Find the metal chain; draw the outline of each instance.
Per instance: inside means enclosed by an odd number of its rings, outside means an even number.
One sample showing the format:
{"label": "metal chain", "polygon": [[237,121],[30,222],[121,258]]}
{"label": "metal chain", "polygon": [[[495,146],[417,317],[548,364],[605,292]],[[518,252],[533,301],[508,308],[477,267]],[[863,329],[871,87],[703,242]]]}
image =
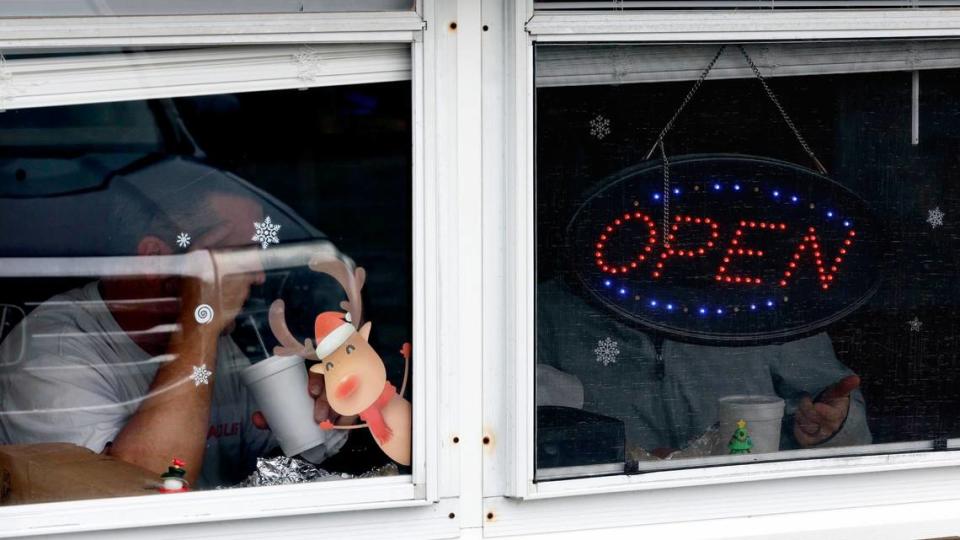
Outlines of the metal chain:
{"label": "metal chain", "polygon": [[650,159],[653,153],[673,126],[680,114],[692,99],[703,83],[725,49],[727,45],[723,44],[719,49],[713,58],[690,89],[674,114],[662,129],[653,145],[646,155],[645,159]]}
{"label": "metal chain", "polygon": [[669,206],[670,200],[670,171],[669,173],[670,164],[666,153],[664,144],[661,138],[659,145],[663,162],[663,225],[663,243],[665,247],[669,245],[669,226],[670,210]]}
{"label": "metal chain", "polygon": [[740,51],[764,89],[770,99],[774,104],[783,118],[786,124],[792,131],[804,150],[815,164],[820,173],[826,175],[827,171],[803,137],[799,130],[795,125],[773,91],[769,86],[757,66],[742,45],[737,45]]}

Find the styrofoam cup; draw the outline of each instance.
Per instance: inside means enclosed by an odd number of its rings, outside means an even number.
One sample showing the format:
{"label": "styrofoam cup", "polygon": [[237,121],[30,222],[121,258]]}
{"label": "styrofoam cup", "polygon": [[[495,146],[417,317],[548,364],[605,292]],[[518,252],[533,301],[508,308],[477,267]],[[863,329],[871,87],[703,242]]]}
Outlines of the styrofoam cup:
{"label": "styrofoam cup", "polygon": [[784,400],[776,396],[764,395],[730,395],[718,399],[719,434],[715,454],[729,454],[728,444],[737,427],[737,422],[742,419],[747,423],[747,430],[753,444],[750,453],[764,453],[775,452],[779,451],[781,424],[785,405]]}
{"label": "styrofoam cup", "polygon": [[325,442],[328,436],[314,420],[314,401],[308,393],[308,375],[304,365],[304,359],[296,356],[272,356],[244,369],[241,375],[243,381],[253,394],[257,404],[277,438],[284,453],[288,457],[296,455]]}

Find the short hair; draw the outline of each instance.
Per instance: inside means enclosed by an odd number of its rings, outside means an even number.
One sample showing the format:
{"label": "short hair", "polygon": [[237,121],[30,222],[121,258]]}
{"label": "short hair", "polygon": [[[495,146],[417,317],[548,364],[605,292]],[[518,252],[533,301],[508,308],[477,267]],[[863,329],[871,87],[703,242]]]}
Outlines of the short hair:
{"label": "short hair", "polygon": [[154,235],[173,246],[179,233],[184,232],[196,240],[221,224],[220,217],[210,206],[211,195],[224,194],[244,197],[254,200],[258,198],[245,181],[231,174],[187,158],[171,157],[118,174],[111,182],[110,187],[114,197],[111,239],[108,244],[113,255],[136,255],[138,244],[145,236]]}

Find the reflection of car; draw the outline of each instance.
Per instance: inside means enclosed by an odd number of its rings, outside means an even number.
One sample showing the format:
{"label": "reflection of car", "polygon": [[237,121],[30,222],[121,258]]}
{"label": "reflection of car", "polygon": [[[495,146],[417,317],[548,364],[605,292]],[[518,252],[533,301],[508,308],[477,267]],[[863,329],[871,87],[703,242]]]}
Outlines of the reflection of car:
{"label": "reflection of car", "polygon": [[[259,203],[270,220],[279,226],[283,243],[263,250],[252,242],[250,249],[259,253],[267,274],[267,283],[253,291],[241,316],[235,338],[255,360],[269,349],[270,337],[266,325],[266,309],[274,298],[285,298],[289,310],[303,309],[305,316],[336,305],[343,295],[332,281],[323,282],[331,286],[315,286],[324,279],[304,268],[312,252],[336,253],[323,234],[274,197],[233,174],[202,163],[203,155],[186,131],[171,101],[150,101],[139,101],[6,112],[0,119],[0,261],[0,303],[10,307],[1,312],[22,319],[24,314],[51,296],[96,278],[158,271],[157,265],[170,267],[170,273],[180,273],[188,260],[197,273],[210,272],[211,255],[205,252],[148,258],[119,256],[128,254],[118,250],[117,209],[127,201],[123,186],[136,186],[140,182],[171,178],[225,183]],[[0,339],[16,325],[0,323]],[[299,335],[308,335],[309,328],[293,329]]]}

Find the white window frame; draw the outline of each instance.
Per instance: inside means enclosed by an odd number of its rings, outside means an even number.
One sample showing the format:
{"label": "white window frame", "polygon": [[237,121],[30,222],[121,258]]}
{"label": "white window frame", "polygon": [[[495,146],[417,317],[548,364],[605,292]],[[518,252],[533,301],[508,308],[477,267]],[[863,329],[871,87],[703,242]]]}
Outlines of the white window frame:
{"label": "white window frame", "polygon": [[[3,19],[0,7],[0,53],[39,49],[241,45],[256,53],[258,46],[294,45],[298,47],[350,43],[402,43],[410,45],[410,57],[386,66],[377,80],[396,80],[398,71],[410,70],[412,103],[413,297],[413,460],[412,475],[285,486],[62,502],[0,507],[0,537],[61,533],[92,534],[98,538],[131,535],[167,537],[171,534],[204,534],[213,526],[266,537],[277,534],[314,536],[318,531],[317,514],[327,514],[321,528],[337,537],[378,538],[401,521],[412,535],[453,536],[466,521],[459,514],[460,445],[449,443],[452,438],[479,445],[479,436],[459,428],[465,419],[479,420],[479,388],[461,380],[459,363],[440,363],[442,353],[452,357],[456,349],[471,350],[471,335],[457,334],[456,317],[440,317],[442,311],[449,313],[462,289],[475,288],[470,279],[479,279],[479,272],[459,271],[474,255],[457,253],[458,215],[452,210],[463,204],[455,182],[437,182],[439,175],[457,171],[457,138],[441,141],[424,134],[456,124],[457,79],[442,76],[458,59],[442,51],[457,48],[457,35],[427,30],[428,23],[439,17],[455,19],[457,10],[434,0],[422,0],[416,12],[233,15],[19,18]],[[104,91],[81,96],[68,90],[35,97],[19,106],[45,106],[106,101],[369,82],[364,76],[316,80],[282,76],[271,81],[260,80],[252,67],[244,85],[243,69],[224,68],[231,82],[213,81],[178,88],[174,74],[165,86],[162,75],[149,74],[161,91]],[[288,60],[265,54],[265,69],[289,70]],[[448,115],[438,111],[437,101],[448,101]],[[473,399],[469,407],[458,406],[461,400]],[[447,279],[440,276],[460,276],[460,281]],[[441,402],[456,402],[455,406],[441,406]]]}
{"label": "white window frame", "polygon": [[[567,532],[571,539],[589,528],[591,537],[621,537],[629,532],[621,528],[604,532],[608,527],[635,527],[637,532],[733,537],[765,536],[763,530],[800,535],[829,532],[869,537],[872,531],[907,531],[911,536],[954,534],[960,525],[958,493],[944,479],[960,479],[960,452],[896,453],[763,463],[534,483],[534,348],[535,231],[534,192],[534,44],[541,43],[631,42],[636,43],[711,42],[828,39],[953,37],[960,35],[960,10],[758,11],[589,12],[533,11],[532,0],[516,0],[501,11],[504,51],[489,51],[491,67],[498,58],[502,65],[488,70],[503,83],[491,97],[485,96],[485,141],[505,141],[506,151],[499,156],[484,152],[488,179],[499,173],[505,180],[485,188],[498,206],[485,212],[489,219],[506,224],[507,232],[491,231],[485,250],[485,272],[505,277],[502,286],[486,288],[484,304],[502,309],[502,322],[487,329],[489,348],[485,356],[493,365],[485,366],[485,426],[496,426],[502,446],[485,463],[485,534],[489,536]],[[845,523],[837,509],[857,510],[876,519],[888,529]],[[748,517],[754,518],[742,531],[719,530]],[[946,506],[955,508],[951,515],[933,519],[929,513]],[[486,253],[502,251],[503,255],[490,261]],[[763,525],[752,530],[757,516],[763,516]],[[795,518],[801,512],[811,521]]]}

